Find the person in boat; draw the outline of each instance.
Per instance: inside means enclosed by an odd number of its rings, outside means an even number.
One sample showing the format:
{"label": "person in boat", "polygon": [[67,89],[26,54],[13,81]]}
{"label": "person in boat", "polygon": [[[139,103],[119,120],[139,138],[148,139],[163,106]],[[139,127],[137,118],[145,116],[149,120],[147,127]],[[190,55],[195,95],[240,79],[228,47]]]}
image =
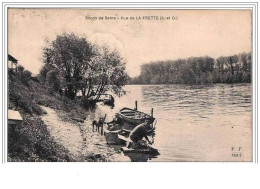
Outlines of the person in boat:
{"label": "person in boat", "polygon": [[144,138],[146,139],[149,144],[152,144],[152,141],[151,143],[147,136],[148,131],[151,129],[151,121],[147,120],[145,122],[140,124],[133,129],[130,134],[129,137],[134,143],[136,143]]}

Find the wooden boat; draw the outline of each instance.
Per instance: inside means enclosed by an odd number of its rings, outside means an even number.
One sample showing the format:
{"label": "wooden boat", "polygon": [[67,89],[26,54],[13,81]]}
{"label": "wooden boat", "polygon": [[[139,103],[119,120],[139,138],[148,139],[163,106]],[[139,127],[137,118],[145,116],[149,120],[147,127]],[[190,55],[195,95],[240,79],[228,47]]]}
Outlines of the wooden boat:
{"label": "wooden boat", "polygon": [[123,120],[132,124],[139,124],[145,121],[145,120],[149,120],[153,122],[154,120],[155,119],[151,116],[145,113],[138,111],[134,109],[126,108],[127,107],[123,108],[122,108],[117,115],[117,117],[121,118]]}
{"label": "wooden boat", "polygon": [[103,100],[103,104],[108,105],[114,105],[114,101],[115,101],[113,96],[111,95],[106,95],[104,99]]}
{"label": "wooden boat", "polygon": [[[129,148],[130,147],[121,147],[121,149],[125,154],[132,153],[147,154],[154,155],[158,155],[160,154],[158,150],[151,145],[147,144],[145,143],[147,142],[143,142],[143,144],[141,146],[137,147],[133,147],[133,146]],[[126,141],[126,142],[134,144],[129,138],[126,138],[122,136],[118,135],[119,137],[122,141]]]}
{"label": "wooden boat", "polygon": [[[155,131],[155,127],[151,128],[151,129],[147,131],[147,136],[148,136],[152,135]],[[125,135],[129,135],[130,134],[132,130],[124,129],[122,129],[122,133]]]}
{"label": "wooden boat", "polygon": [[134,149],[130,148],[130,149],[126,147],[122,147],[121,150],[124,151],[122,152],[126,154],[131,153],[147,154],[156,155],[160,155],[159,151],[156,149],[150,146],[150,147],[142,149]]}
{"label": "wooden boat", "polygon": [[106,129],[105,133],[105,137],[107,144],[118,145],[125,145],[127,141],[120,138],[122,137],[118,134],[122,131],[121,130],[115,131],[107,131]]}

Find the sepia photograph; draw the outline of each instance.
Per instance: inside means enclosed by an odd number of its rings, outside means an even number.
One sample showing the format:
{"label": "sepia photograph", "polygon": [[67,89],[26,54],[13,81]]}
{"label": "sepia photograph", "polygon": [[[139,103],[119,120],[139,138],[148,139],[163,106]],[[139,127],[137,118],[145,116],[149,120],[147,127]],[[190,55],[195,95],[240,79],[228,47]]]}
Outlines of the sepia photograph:
{"label": "sepia photograph", "polygon": [[117,9],[73,8],[29,8],[9,7],[7,11],[7,47],[8,71],[7,75],[8,89],[7,162],[253,162],[253,79],[252,9]]}

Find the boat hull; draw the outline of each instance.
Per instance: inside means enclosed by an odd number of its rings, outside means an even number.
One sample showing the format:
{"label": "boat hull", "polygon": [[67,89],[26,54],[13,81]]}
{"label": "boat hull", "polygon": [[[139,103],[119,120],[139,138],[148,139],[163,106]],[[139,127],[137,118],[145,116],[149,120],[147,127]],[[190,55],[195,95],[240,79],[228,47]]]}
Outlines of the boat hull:
{"label": "boat hull", "polygon": [[[121,109],[119,113],[117,114],[117,118],[118,117],[127,122],[133,124],[138,124],[142,123],[147,120],[152,121],[153,123],[154,119],[154,118],[147,114],[142,112],[140,112],[136,110],[128,108],[125,108]],[[136,118],[136,116],[139,116],[139,118]]]}

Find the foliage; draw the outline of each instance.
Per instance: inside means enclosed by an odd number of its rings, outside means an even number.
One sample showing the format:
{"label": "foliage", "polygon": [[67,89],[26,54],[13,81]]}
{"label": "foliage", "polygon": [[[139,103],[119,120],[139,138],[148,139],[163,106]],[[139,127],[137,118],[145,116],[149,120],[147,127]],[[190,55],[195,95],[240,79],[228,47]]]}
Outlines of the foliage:
{"label": "foliage", "polygon": [[129,83],[132,84],[197,84],[220,83],[230,83],[251,82],[251,53],[240,53],[242,54],[225,57],[220,57],[216,59],[207,56],[203,57],[191,57],[187,59],[183,59],[163,61],[153,62],[146,64],[142,65],[141,70],[140,76],[131,79]]}
{"label": "foliage", "polygon": [[43,161],[73,161],[68,152],[65,148],[55,142],[51,136],[46,126],[40,118],[23,115],[23,122],[14,130],[8,128],[8,161],[24,161],[28,162]]}
{"label": "foliage", "polygon": [[63,81],[58,70],[51,70],[47,72],[46,77],[46,83],[49,87],[51,91],[56,92],[58,92],[59,89],[63,87],[62,86]]}
{"label": "foliage", "polygon": [[123,94],[124,94],[124,92],[122,88],[126,83],[129,78],[127,74],[125,72],[125,63],[124,63],[122,58],[116,50],[110,52],[108,48],[106,47],[102,47],[100,48],[96,47],[98,54],[92,62],[92,66],[96,69],[91,69],[86,72],[85,73],[84,77],[89,81],[86,87],[88,87],[87,96],[86,95],[87,98],[91,96],[90,90],[94,91],[93,95],[95,95],[97,99],[101,96],[100,95],[108,91],[110,91],[119,96]]}
{"label": "foliage", "polygon": [[29,84],[29,80],[31,79],[31,74],[33,74],[29,71],[28,70],[24,71],[18,72],[20,78],[24,85],[25,84],[27,86],[31,85]]}
{"label": "foliage", "polygon": [[[53,66],[57,68],[64,79],[66,83],[65,88],[66,95],[71,98],[74,99],[78,89],[78,83],[82,78],[83,73],[88,69],[90,62],[92,57],[95,56],[92,45],[83,38],[78,37],[73,34],[67,34],[66,33],[57,36],[56,39],[46,46],[43,50],[43,55],[44,63],[49,65],[43,68],[47,68],[49,66]],[[46,72],[45,70],[40,72]]]}
{"label": "foliage", "polygon": [[[51,136],[46,126],[40,118],[39,115],[46,113],[40,106],[41,105],[66,112],[66,119],[76,118],[83,119],[86,117],[86,112],[79,106],[77,101],[73,101],[65,96],[61,96],[55,92],[51,95],[47,86],[41,82],[34,82],[31,77],[27,80],[28,86],[20,78],[25,76],[22,72],[13,72],[8,75],[9,96],[8,108],[19,111],[23,119],[22,123],[14,130],[8,128],[8,161],[75,161],[75,157],[70,155],[66,149],[55,142]],[[25,71],[25,75],[29,73]]]}
{"label": "foliage", "polygon": [[111,52],[107,47],[100,47],[92,44],[85,39],[72,34],[66,34],[66,33],[57,36],[55,40],[48,44],[43,50],[43,57],[45,65],[42,68],[40,72],[44,82],[48,83],[47,76],[54,67],[57,71],[56,76],[52,73],[52,80],[55,78],[61,82],[55,84],[55,91],[62,89],[64,90],[67,97],[74,99],[79,91],[81,91],[85,99],[90,100],[98,100],[101,94],[110,91],[118,95],[120,95],[124,93],[122,86],[124,86],[129,78],[125,72],[125,64],[122,58],[116,50]]}
{"label": "foliage", "polygon": [[46,82],[46,76],[48,72],[52,69],[53,69],[53,66],[49,64],[44,64],[40,70],[40,74],[39,75],[40,79],[42,82]]}
{"label": "foliage", "polygon": [[24,67],[20,65],[19,66],[18,64],[17,69],[19,72],[23,72],[24,71]]}
{"label": "foliage", "polygon": [[34,99],[36,97],[33,93],[33,91],[37,89],[33,89],[31,88],[32,82],[29,77],[29,73],[25,71],[24,73],[13,73],[13,74],[9,76],[9,99],[11,102],[14,108],[21,110],[31,115],[34,114],[40,115],[44,113],[44,112],[39,106]]}

